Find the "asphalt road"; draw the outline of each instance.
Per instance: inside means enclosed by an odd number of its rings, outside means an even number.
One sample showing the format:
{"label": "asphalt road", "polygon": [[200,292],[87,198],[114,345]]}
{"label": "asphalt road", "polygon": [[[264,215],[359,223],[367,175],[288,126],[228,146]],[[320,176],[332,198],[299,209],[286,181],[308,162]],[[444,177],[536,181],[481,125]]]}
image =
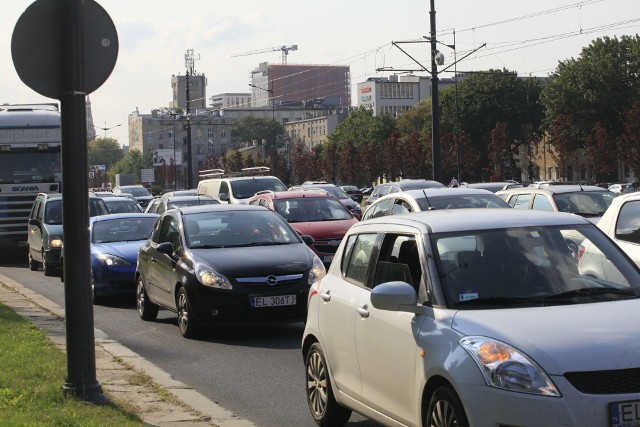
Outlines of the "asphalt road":
{"label": "asphalt road", "polygon": [[[170,374],[176,379],[190,386],[213,401],[261,427],[295,427],[316,426],[307,407],[304,386],[304,366],[300,350],[300,345],[303,328],[303,323],[254,328],[232,329],[220,332],[203,334],[198,340],[186,340],[179,333],[174,313],[161,310],[155,322],[144,322],[137,315],[133,296],[129,301],[114,300],[105,305],[94,306],[94,326]],[[57,277],[45,277],[41,271],[33,272],[28,269],[25,256],[18,259],[3,259],[0,263],[0,273],[37,292],[64,307],[64,285]],[[353,414],[348,426],[373,427],[380,425],[366,419],[358,414]]]}

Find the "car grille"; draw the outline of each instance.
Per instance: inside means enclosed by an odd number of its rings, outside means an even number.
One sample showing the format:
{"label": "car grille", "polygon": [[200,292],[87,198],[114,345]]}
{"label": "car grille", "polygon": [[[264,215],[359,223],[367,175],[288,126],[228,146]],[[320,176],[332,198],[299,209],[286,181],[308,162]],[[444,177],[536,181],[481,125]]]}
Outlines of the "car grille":
{"label": "car grille", "polygon": [[636,393],[640,392],[640,368],[634,368],[632,369],[583,372],[569,372],[564,374],[564,377],[579,391],[586,394],[617,394]]}
{"label": "car grille", "polygon": [[340,243],[342,239],[315,239],[313,245],[318,253],[329,254],[335,254]]}
{"label": "car grille", "polygon": [[[290,275],[277,275],[253,277],[239,277],[235,278],[236,282],[244,289],[251,290],[264,290],[265,288],[270,289],[285,290],[290,288],[294,288],[300,285],[305,274],[292,274]],[[277,281],[277,283],[271,284],[274,277]]]}

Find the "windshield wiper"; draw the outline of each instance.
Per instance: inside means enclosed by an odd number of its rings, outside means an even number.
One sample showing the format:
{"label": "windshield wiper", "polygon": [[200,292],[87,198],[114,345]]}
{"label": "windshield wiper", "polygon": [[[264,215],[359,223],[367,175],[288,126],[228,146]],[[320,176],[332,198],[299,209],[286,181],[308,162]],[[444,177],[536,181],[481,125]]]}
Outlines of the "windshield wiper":
{"label": "windshield wiper", "polygon": [[495,296],[492,297],[478,298],[455,302],[455,306],[478,306],[509,305],[539,303],[543,301],[538,297],[517,297]]}
{"label": "windshield wiper", "polygon": [[[578,297],[593,297],[609,295],[613,297],[622,297],[637,298],[638,296],[635,290],[630,288],[620,289],[622,288],[600,287],[590,287],[586,288],[583,288],[571,290],[559,293],[544,297],[545,300],[553,300],[570,299]],[[608,300],[615,298],[604,298]]]}

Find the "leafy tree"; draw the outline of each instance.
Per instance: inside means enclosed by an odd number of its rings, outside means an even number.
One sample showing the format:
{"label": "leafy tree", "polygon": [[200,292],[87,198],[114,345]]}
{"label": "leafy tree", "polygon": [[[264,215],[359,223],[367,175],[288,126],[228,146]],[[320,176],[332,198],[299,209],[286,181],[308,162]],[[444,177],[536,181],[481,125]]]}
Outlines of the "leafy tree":
{"label": "leafy tree", "polygon": [[233,142],[242,142],[261,141],[264,139],[266,142],[265,151],[272,154],[274,150],[274,138],[277,149],[282,141],[277,137],[284,132],[284,128],[282,124],[270,118],[260,118],[252,116],[245,116],[233,124],[231,130]]}
{"label": "leafy tree", "polygon": [[224,169],[227,171],[239,171],[242,167],[242,161],[243,163],[242,154],[237,150],[233,149],[228,151],[224,154],[223,161]]}
{"label": "leafy tree", "polygon": [[105,165],[106,169],[108,169],[114,164],[123,159],[125,155],[124,152],[116,139],[106,137],[101,139],[100,137],[93,140],[88,143],[88,165]]}
{"label": "leafy tree", "polygon": [[141,183],[141,169],[148,169],[152,168],[153,161],[151,153],[144,154],[138,150],[129,150],[121,160],[112,165],[108,172],[109,179],[111,183],[115,184],[115,174],[131,174],[135,176],[137,183]]}
{"label": "leafy tree", "polygon": [[414,132],[420,132],[426,127],[431,128],[432,117],[431,110],[431,99],[427,99],[419,102],[411,109],[401,114],[396,120],[396,128],[405,135],[410,135]]}
{"label": "leafy tree", "polygon": [[579,141],[585,141],[591,134],[597,123],[614,137],[620,136],[624,130],[620,118],[640,97],[640,35],[609,38],[605,37],[596,39],[588,46],[583,49],[579,57],[561,62],[546,84],[540,100],[546,109],[545,123],[548,127],[555,121],[557,116],[562,115],[569,117],[571,132]]}
{"label": "leafy tree", "polygon": [[597,122],[590,135],[586,136],[585,144],[587,154],[592,161],[595,177],[598,182],[605,182],[615,180],[617,171],[617,157],[616,146],[611,134],[602,123]]}
{"label": "leafy tree", "polygon": [[622,135],[617,139],[618,147],[619,157],[627,168],[631,170],[636,178],[640,172],[640,100],[634,103],[630,110],[623,115],[622,123],[624,131]]}
{"label": "leafy tree", "polygon": [[498,122],[495,128],[492,132],[488,153],[489,161],[489,170],[494,180],[498,181],[513,177],[515,168],[514,161],[514,153],[511,136],[509,134],[506,123],[502,122]]}
{"label": "leafy tree", "polygon": [[571,117],[564,114],[558,114],[549,125],[547,133],[549,138],[549,142],[553,145],[557,154],[556,161],[560,169],[560,176],[567,178],[568,167],[571,163],[572,156],[575,151],[581,147],[578,139],[572,132]]}

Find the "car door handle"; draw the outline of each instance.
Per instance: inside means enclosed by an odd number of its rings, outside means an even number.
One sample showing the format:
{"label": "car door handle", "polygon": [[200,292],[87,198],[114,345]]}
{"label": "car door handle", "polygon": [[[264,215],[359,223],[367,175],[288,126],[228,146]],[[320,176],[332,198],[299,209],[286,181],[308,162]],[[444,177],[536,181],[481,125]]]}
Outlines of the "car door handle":
{"label": "car door handle", "polygon": [[369,317],[369,313],[368,306],[366,303],[365,305],[361,307],[357,307],[357,310],[361,317],[365,318]]}
{"label": "car door handle", "polygon": [[320,294],[321,298],[326,302],[330,301],[331,298],[330,291],[326,291],[328,292],[322,293]]}

